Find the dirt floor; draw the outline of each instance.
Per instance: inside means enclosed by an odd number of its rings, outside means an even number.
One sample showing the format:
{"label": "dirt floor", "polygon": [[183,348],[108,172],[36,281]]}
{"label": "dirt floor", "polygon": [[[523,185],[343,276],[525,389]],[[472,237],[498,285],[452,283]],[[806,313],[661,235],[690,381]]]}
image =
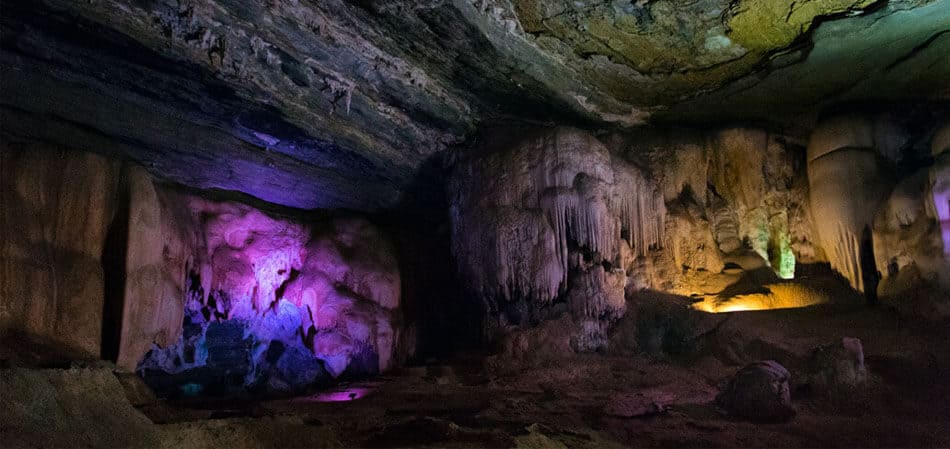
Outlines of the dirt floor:
{"label": "dirt floor", "polygon": [[[343,385],[305,397],[263,401],[213,401],[169,402],[154,399],[135,377],[113,375],[108,366],[66,369],[2,369],[0,377],[0,447],[459,447],[590,448],[615,447],[950,447],[950,325],[911,319],[888,306],[826,305],[795,309],[715,314],[681,310],[674,300],[642,299],[612,336],[615,347],[629,340],[629,347],[602,354],[567,355],[533,347],[517,357],[474,355],[402,370],[367,382]],[[774,358],[789,369],[796,416],[786,423],[753,423],[729,417],[713,401],[730,376],[746,362]],[[813,349],[848,336],[862,339],[868,374],[867,383],[844,393],[816,393],[807,382],[808,359]]]}

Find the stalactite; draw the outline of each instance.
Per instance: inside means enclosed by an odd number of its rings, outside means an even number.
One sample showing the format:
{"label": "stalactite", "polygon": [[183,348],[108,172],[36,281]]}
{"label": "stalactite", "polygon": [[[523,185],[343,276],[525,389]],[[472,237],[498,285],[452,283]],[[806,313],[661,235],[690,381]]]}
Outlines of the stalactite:
{"label": "stalactite", "polygon": [[861,291],[865,289],[861,265],[861,236],[865,229],[871,226],[879,205],[886,197],[891,185],[889,175],[879,163],[880,156],[871,149],[842,148],[824,154],[808,163],[811,209],[820,240],[832,267],[843,275],[855,289]]}
{"label": "stalactite", "polygon": [[570,253],[574,245],[585,249],[599,261],[620,262],[621,244],[641,255],[661,245],[664,226],[664,203],[655,186],[640,169],[610,154],[598,140],[577,130],[560,129],[519,141],[514,145],[492,148],[460,162],[449,188],[452,201],[453,249],[464,278],[482,297],[512,299],[520,296],[539,303],[546,303],[565,292],[572,265]]}

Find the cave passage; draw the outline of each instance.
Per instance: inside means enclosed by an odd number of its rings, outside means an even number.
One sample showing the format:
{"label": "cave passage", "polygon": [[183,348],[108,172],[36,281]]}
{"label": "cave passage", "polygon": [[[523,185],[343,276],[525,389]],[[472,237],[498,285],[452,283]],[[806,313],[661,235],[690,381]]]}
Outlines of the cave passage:
{"label": "cave passage", "polygon": [[178,0],[174,2],[3,0],[0,30],[0,447],[335,447],[625,448],[629,447],[949,447],[950,291],[950,0],[762,0],[632,1],[488,0],[447,2]]}

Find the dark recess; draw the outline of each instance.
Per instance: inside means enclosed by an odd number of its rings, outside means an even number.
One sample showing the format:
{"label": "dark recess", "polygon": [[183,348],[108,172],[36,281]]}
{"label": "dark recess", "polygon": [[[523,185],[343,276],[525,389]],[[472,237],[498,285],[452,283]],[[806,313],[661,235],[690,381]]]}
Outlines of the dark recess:
{"label": "dark recess", "polygon": [[130,206],[130,194],[126,181],[122,180],[119,190],[118,206],[107,234],[101,258],[104,280],[104,298],[102,316],[102,327],[100,349],[100,358],[104,360],[117,361],[120,344],[122,319],[126,281],[126,266],[129,230]]}

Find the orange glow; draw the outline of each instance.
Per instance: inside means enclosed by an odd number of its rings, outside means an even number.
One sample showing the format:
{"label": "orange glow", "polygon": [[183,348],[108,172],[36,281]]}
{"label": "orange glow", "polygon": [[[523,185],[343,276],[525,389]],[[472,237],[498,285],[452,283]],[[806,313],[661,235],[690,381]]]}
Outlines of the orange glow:
{"label": "orange glow", "polygon": [[770,292],[766,293],[757,293],[740,295],[724,298],[714,295],[706,296],[704,300],[692,305],[694,309],[710,313],[721,313],[743,311],[799,308],[829,302],[829,296],[823,292],[800,284],[792,283],[780,283],[763,286]]}

